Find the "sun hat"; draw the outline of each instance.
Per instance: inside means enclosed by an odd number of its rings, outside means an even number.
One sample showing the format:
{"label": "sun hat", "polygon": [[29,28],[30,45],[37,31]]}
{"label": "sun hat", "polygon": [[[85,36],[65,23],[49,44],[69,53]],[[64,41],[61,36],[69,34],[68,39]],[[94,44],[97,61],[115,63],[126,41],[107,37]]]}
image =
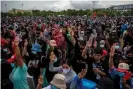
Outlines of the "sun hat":
{"label": "sun hat", "polygon": [[51,84],[58,88],[62,89],[66,89],[66,87],[65,76],[62,74],[55,74],[54,78],[53,79],[50,83]]}

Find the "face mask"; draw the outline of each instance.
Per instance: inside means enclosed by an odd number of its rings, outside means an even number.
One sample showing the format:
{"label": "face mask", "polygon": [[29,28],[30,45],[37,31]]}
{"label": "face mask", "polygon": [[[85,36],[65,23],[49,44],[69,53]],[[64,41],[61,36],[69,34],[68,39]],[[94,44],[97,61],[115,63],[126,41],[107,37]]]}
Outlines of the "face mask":
{"label": "face mask", "polygon": [[2,50],[5,52],[9,51],[5,48],[5,49]]}
{"label": "face mask", "polygon": [[71,69],[63,69],[63,74],[67,74],[70,70]]}
{"label": "face mask", "polygon": [[55,58],[54,62],[57,62],[57,58]]}
{"label": "face mask", "polygon": [[118,74],[120,77],[120,78],[124,77],[125,74],[121,72],[118,72]]}
{"label": "face mask", "polygon": [[32,51],[33,54],[37,54],[37,52],[36,51]]}
{"label": "face mask", "polygon": [[11,63],[11,67],[15,67],[15,64],[13,63]]}
{"label": "face mask", "polygon": [[120,47],[119,46],[115,46],[115,49],[119,49]]}
{"label": "face mask", "polygon": [[97,30],[93,29],[93,33],[96,33],[96,31]]}
{"label": "face mask", "polygon": [[104,45],[100,45],[101,48],[104,48]]}

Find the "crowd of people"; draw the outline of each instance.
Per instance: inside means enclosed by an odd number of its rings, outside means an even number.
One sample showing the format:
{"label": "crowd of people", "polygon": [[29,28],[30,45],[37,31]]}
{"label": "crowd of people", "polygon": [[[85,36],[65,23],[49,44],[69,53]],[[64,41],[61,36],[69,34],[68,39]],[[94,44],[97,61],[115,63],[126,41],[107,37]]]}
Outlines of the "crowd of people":
{"label": "crowd of people", "polygon": [[23,16],[19,17],[1,17],[1,81],[2,79],[1,85],[2,89],[63,89],[133,89],[133,18],[127,17],[95,17],[91,18],[86,16],[48,16],[44,17],[40,16]]}

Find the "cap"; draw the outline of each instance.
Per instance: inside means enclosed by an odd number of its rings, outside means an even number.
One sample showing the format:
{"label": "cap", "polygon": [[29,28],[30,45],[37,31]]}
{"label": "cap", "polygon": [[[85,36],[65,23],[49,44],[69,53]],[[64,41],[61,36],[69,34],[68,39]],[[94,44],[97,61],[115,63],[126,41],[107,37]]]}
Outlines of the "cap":
{"label": "cap", "polygon": [[129,70],[129,65],[126,63],[120,63],[118,66],[118,67],[117,71],[122,72],[127,72],[125,71]]}
{"label": "cap", "polygon": [[102,56],[106,56],[108,53],[106,50],[103,50]]}

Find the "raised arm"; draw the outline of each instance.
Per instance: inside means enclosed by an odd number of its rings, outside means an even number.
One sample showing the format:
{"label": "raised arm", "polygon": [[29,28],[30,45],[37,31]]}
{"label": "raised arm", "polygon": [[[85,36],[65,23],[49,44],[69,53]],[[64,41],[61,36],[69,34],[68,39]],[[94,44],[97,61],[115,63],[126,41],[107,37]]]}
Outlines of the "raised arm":
{"label": "raised arm", "polygon": [[54,63],[56,56],[55,55],[51,55],[50,57],[49,70],[50,71],[54,72],[58,72],[62,70],[62,66],[56,67],[54,67]]}
{"label": "raised arm", "polygon": [[[87,70],[86,69],[82,69],[82,71],[76,76],[75,76],[70,85],[70,89],[74,89],[78,87],[80,89],[82,88],[82,78],[84,78],[85,74],[86,76]],[[81,86],[80,87],[80,85],[81,85]]]}
{"label": "raised arm", "polygon": [[55,63],[51,62],[49,64],[49,71],[56,72],[58,72],[62,70],[62,66],[56,67],[53,66],[53,64]]}
{"label": "raised arm", "polygon": [[86,59],[87,57],[86,53],[87,54],[88,47],[86,46],[83,51],[82,53],[82,57]]}
{"label": "raised arm", "polygon": [[28,51],[27,53],[27,48],[28,42],[29,41],[25,40],[24,47],[22,54],[22,56],[27,55],[25,56],[29,56]]}
{"label": "raised arm", "polygon": [[38,84],[36,89],[44,89],[42,87],[43,81],[43,77],[41,75],[38,80]]}
{"label": "raised arm", "polygon": [[23,62],[21,53],[18,45],[20,43],[18,41],[14,41],[14,46],[15,44],[14,51],[16,55],[16,59],[17,65],[18,66],[22,67],[24,62]]}
{"label": "raised arm", "polygon": [[93,38],[91,37],[90,36],[89,40],[86,45],[82,53],[82,57],[86,58],[87,57],[86,54],[88,49],[92,46],[92,42]]}
{"label": "raised arm", "polygon": [[110,50],[109,63],[109,67],[110,69],[114,67],[113,59],[115,51],[114,45],[113,45]]}

